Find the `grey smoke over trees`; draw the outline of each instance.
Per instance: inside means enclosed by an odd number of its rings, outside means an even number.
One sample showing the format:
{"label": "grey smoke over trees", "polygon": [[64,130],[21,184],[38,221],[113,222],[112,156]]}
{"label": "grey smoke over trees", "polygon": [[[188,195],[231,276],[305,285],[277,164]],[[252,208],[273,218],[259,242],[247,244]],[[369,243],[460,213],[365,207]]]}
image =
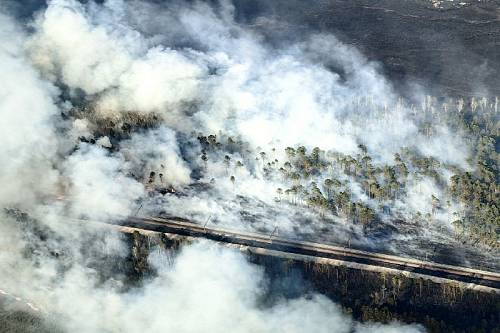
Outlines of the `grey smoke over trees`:
{"label": "grey smoke over trees", "polygon": [[[261,308],[258,299],[266,291],[264,274],[238,254],[205,242],[184,248],[172,265],[160,264],[161,258],[150,258],[160,273],[138,290],[125,290],[115,281],[98,281],[84,253],[94,252],[115,255],[124,249],[118,235],[108,234],[102,242],[80,244],[81,235],[102,233],[90,223],[79,229],[61,217],[108,221],[136,213],[153,214],[168,213],[203,221],[212,216],[213,222],[236,228],[267,230],[275,225],[290,237],[316,232],[323,219],[334,223],[337,237],[346,239],[353,230],[365,246],[373,241],[363,231],[374,220],[392,225],[394,218],[409,220],[422,213],[431,215],[439,228],[453,228],[449,216],[461,212],[459,202],[443,189],[455,170],[472,171],[470,146],[462,141],[462,131],[453,132],[439,120],[425,127],[426,115],[436,113],[434,100],[426,99],[421,107],[402,102],[376,65],[352,47],[341,43],[334,35],[306,34],[302,40],[280,48],[269,45],[259,33],[234,21],[234,7],[228,0],[215,3],[173,1],[165,4],[151,2],[110,0],[99,3],[93,1],[51,0],[28,23],[0,14],[0,70],[3,83],[0,87],[0,130],[4,137],[0,147],[0,206],[24,210],[36,219],[29,222],[50,230],[49,244],[66,250],[68,264],[45,251],[26,257],[25,247],[44,244],[30,235],[25,236],[9,215],[2,213],[0,266],[5,273],[0,278],[1,285],[17,291],[59,317],[64,331],[201,331],[217,332],[222,330],[308,332],[423,331],[417,326],[359,324],[321,295],[279,302],[270,308]],[[37,280],[37,288],[25,288]]]}

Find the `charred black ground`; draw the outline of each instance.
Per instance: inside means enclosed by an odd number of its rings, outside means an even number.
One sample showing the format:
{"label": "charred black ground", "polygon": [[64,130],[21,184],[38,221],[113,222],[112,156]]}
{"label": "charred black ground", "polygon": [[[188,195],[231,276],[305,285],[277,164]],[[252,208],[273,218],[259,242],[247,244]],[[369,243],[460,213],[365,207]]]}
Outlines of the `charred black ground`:
{"label": "charred black ground", "polygon": [[[237,0],[239,19],[263,31],[268,31],[271,42],[279,44],[288,42],[312,31],[333,33],[347,43],[354,45],[371,59],[381,63],[381,69],[396,83],[403,84],[402,93],[407,94],[412,85],[408,82],[416,82],[438,95],[464,96],[477,95],[485,92],[494,95],[500,93],[500,61],[500,46],[499,1],[461,1],[462,5],[441,0],[440,6],[434,6],[439,1],[419,0],[402,1],[392,0],[368,1],[335,1],[263,1]],[[261,19],[267,16],[271,21]]]}

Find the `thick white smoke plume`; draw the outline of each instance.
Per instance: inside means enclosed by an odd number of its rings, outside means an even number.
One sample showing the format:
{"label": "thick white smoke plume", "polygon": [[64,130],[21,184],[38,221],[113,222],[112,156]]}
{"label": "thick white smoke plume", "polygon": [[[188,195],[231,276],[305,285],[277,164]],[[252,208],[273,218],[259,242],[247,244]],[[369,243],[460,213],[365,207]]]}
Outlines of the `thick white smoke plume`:
{"label": "thick white smoke plume", "polygon": [[[447,162],[464,163],[465,155],[456,141],[448,140],[445,146],[438,142],[423,144],[425,139],[417,133],[417,126],[408,121],[407,110],[402,107],[388,113],[385,119],[371,120],[369,124],[359,123],[348,115],[351,102],[364,96],[371,96],[378,106],[393,103],[397,98],[388,83],[377,71],[377,66],[367,61],[354,49],[345,45],[331,35],[313,35],[305,41],[280,50],[270,49],[261,42],[259,36],[237,25],[232,19],[232,5],[223,1],[218,15],[204,3],[153,9],[165,17],[160,35],[147,36],[141,32],[148,18],[134,17],[136,12],[153,10],[141,2],[106,1],[103,5],[83,5],[75,1],[50,1],[47,10],[40,14],[35,24],[36,33],[31,42],[31,54],[34,62],[49,79],[63,84],[73,91],[83,90],[89,99],[96,100],[98,109],[105,114],[128,111],[161,113],[170,127],[184,131],[193,130],[214,133],[221,131],[229,135],[240,135],[257,147],[275,144],[279,148],[298,144],[349,153],[357,152],[359,142],[367,145],[376,155],[391,160],[395,151],[403,145],[425,147],[427,155],[438,157]],[[342,75],[332,72],[330,68],[341,68]],[[179,40],[188,45],[182,47],[178,46]],[[443,133],[443,139],[449,138],[449,133]]]}
{"label": "thick white smoke plume", "polygon": [[[12,18],[0,13],[0,131],[3,135],[0,152],[0,208],[21,208],[51,230],[72,255],[71,268],[61,275],[57,261],[41,254],[35,264],[23,256],[24,248],[36,240],[22,236],[10,217],[0,211],[0,288],[8,288],[38,303],[67,332],[207,331],[268,332],[422,332],[423,328],[396,324],[380,326],[356,323],[328,299],[320,295],[279,302],[269,308],[259,306],[259,299],[267,289],[262,270],[248,263],[243,256],[205,242],[184,248],[171,267],[152,257],[160,273],[138,290],[122,292],[120,283],[112,280],[100,285],[85,256],[78,248],[116,255],[123,245],[115,234],[95,245],[79,242],[82,234],[99,232],[89,225],[82,231],[59,216],[111,221],[138,212],[174,214],[204,222],[209,216],[234,228],[265,229],[277,225],[293,237],[296,231],[315,233],[313,225],[302,225],[295,219],[298,211],[285,206],[275,190],[283,182],[277,177],[265,177],[265,162],[285,159],[285,147],[303,145],[310,149],[316,146],[331,153],[358,154],[363,144],[377,162],[393,164],[393,155],[402,147],[411,147],[442,162],[466,168],[467,148],[443,127],[431,140],[422,134],[408,115],[413,111],[401,103],[374,63],[367,61],[359,52],[329,35],[306,36],[303,41],[278,50],[267,45],[258,33],[235,23],[232,4],[225,0],[213,7],[201,2],[177,2],[161,5],[140,1],[107,0],[102,5],[91,1],[84,4],[74,0],[50,0],[27,27],[19,27]],[[407,199],[397,199],[393,206],[404,216],[410,210],[431,210],[430,196],[440,194],[432,179],[416,180]],[[245,142],[220,159],[200,160],[204,149],[196,139],[198,133],[237,138]],[[184,195],[163,196],[150,190],[159,184],[173,187]],[[351,197],[370,203],[363,190],[353,183]],[[339,225],[334,235],[341,237],[360,226]],[[251,225],[241,222],[243,211],[257,217]],[[369,117],[369,109],[386,110],[377,117]],[[301,212],[301,218],[317,219],[313,212]],[[350,179],[336,170],[330,170],[348,184]],[[140,127],[139,131],[130,131],[130,124]],[[351,112],[353,107],[367,112]],[[36,282],[38,288],[25,288]]]}
{"label": "thick white smoke plume", "polygon": [[68,198],[71,205],[70,209],[75,216],[80,216],[85,215],[90,218],[100,220],[104,220],[131,215],[132,211],[131,202],[138,199],[144,195],[144,190],[143,185],[124,175],[120,172],[128,167],[127,162],[117,157],[108,156],[106,151],[100,147],[86,145],[82,145],[80,150],[79,150],[66,159],[63,166],[64,174],[71,182],[71,196]]}
{"label": "thick white smoke plume", "polygon": [[[412,111],[399,102],[390,85],[377,70],[377,65],[368,61],[358,52],[330,35],[307,35],[303,41],[282,49],[274,49],[264,44],[259,34],[234,23],[232,3],[222,2],[215,8],[200,2],[188,4],[177,2],[162,7],[140,1],[107,1],[100,5],[91,2],[85,5],[76,1],[54,0],[37,17],[33,26],[35,33],[29,41],[29,52],[33,63],[47,79],[63,87],[74,99],[93,104],[96,112],[92,117],[110,117],[118,122],[123,113],[157,114],[167,127],[144,134],[135,134],[118,153],[131,162],[135,176],[147,177],[150,169],[162,174],[164,182],[178,187],[192,182],[190,169],[179,155],[175,133],[212,133],[241,138],[250,144],[248,151],[256,154],[273,146],[272,159],[284,160],[284,147],[302,145],[348,154],[359,154],[359,145],[364,144],[377,162],[392,165],[394,154],[404,147],[412,148],[445,163],[466,167],[467,150],[458,137],[441,128],[431,139],[423,135],[409,115]],[[220,189],[218,195],[210,194],[208,200],[217,202],[209,205],[203,200],[193,205],[192,195],[188,198],[169,198],[162,209],[189,217],[206,219],[213,209],[218,220],[233,224],[238,218],[234,193],[273,205],[276,196],[274,191],[283,184],[263,179],[261,162],[245,161],[244,167],[231,172],[223,163],[209,160],[204,181],[216,180]],[[353,185],[352,196],[366,202],[366,196]],[[193,146],[188,154],[199,162],[200,148]],[[281,222],[283,231],[291,227],[285,213]],[[370,110],[379,108],[386,111],[370,117]],[[248,157],[234,154],[233,164]],[[149,18],[153,11],[161,20]],[[408,217],[408,209],[402,209],[402,216]],[[107,138],[94,138],[109,144]],[[230,183],[230,172],[236,182]],[[404,202],[397,207],[410,207]],[[431,211],[428,204],[423,211]]]}
{"label": "thick white smoke plume", "polygon": [[25,57],[23,45],[19,42],[19,38],[24,38],[23,32],[17,28],[11,18],[0,14],[0,75],[3,81],[0,87],[0,116],[2,120],[0,124],[0,131],[3,137],[0,147],[0,203],[5,204],[32,204],[37,196],[50,193],[58,175],[51,165],[54,161],[57,150],[57,140],[55,136],[52,118],[57,115],[58,109],[53,99],[58,93],[57,89],[50,83],[41,79],[39,75]]}

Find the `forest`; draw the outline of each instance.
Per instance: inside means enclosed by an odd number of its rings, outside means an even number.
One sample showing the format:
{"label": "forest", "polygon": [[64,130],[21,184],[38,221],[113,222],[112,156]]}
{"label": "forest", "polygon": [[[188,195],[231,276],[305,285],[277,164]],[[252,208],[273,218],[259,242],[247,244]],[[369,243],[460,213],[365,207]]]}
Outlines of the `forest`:
{"label": "forest", "polygon": [[[379,107],[368,98],[360,98],[350,103],[349,108],[358,116],[355,120],[363,126],[369,126],[371,122],[382,122],[396,112],[387,108],[407,109],[420,134],[431,141],[438,126],[446,126],[453,132],[460,133],[466,145],[472,149],[466,161],[466,166],[443,162],[433,156],[426,155],[414,147],[401,147],[391,160],[381,162],[377,156],[372,156],[365,145],[359,143],[356,155],[300,145],[285,147],[282,151],[272,146],[254,149],[241,137],[230,136],[222,132],[210,134],[192,132],[190,136],[178,137],[185,147],[183,156],[192,168],[193,186],[206,184],[196,189],[216,188],[219,182],[230,182],[236,192],[241,178],[249,175],[241,171],[248,169],[273,187],[275,204],[280,211],[292,207],[304,207],[316,214],[318,219],[328,223],[328,218],[333,216],[362,227],[365,233],[369,233],[373,227],[385,221],[393,221],[425,227],[430,224],[439,224],[443,230],[452,232],[456,240],[472,245],[479,243],[491,249],[498,249],[500,231],[498,162],[499,128],[498,120],[499,98],[442,99],[429,96],[418,106],[402,100],[398,100],[398,105]],[[105,136],[118,144],[109,150],[119,150],[119,140],[126,140],[134,133],[157,127],[161,122],[161,115],[138,116],[132,114],[115,123],[111,118],[95,118],[96,137]],[[151,195],[182,195],[183,188],[176,189],[164,179],[168,172],[162,164],[158,169],[147,170],[142,174],[132,175],[147,186]],[[411,191],[426,203],[420,211],[404,205]],[[429,193],[422,188],[423,184],[430,181],[434,185]],[[70,112],[77,117],[81,109],[75,108]],[[85,112],[93,112],[88,107]]]}

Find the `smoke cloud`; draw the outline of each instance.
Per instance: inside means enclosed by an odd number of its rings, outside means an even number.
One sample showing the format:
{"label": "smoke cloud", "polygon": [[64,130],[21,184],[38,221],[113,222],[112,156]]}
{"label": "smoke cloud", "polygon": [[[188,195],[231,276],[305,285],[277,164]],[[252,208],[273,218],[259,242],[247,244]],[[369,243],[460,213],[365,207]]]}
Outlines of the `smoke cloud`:
{"label": "smoke cloud", "polygon": [[[46,244],[16,224],[8,214],[1,212],[0,247],[1,287],[9,288],[40,305],[47,320],[69,332],[205,331],[272,332],[423,332],[421,327],[395,323],[387,325],[356,322],[329,300],[317,293],[263,307],[260,300],[269,291],[264,273],[240,254],[205,241],[186,247],[174,258],[162,251],[150,258],[158,273],[141,287],[129,290],[116,280],[98,281],[93,256],[119,256],[125,247],[119,236],[111,233],[88,242],[88,235],[103,235],[90,224],[75,228],[69,218],[110,221],[138,213],[175,215],[241,229],[266,231],[278,226],[280,234],[293,238],[308,237],[318,240],[343,242],[354,233],[354,242],[375,247],[359,225],[350,224],[338,216],[326,216],[329,226],[318,225],[318,214],[286,203],[299,200],[293,194],[277,193],[276,188],[285,188],[283,177],[268,171],[266,165],[286,161],[285,147],[320,148],[333,158],[339,153],[357,155],[364,145],[377,165],[394,165],[394,154],[406,147],[458,168],[467,169],[469,152],[459,136],[440,126],[431,139],[420,132],[415,110],[401,101],[376,64],[332,35],[311,34],[285,48],[270,47],[258,32],[235,22],[233,5],[227,0],[216,4],[176,1],[166,4],[137,1],[108,0],[101,3],[70,0],[49,0],[26,27],[4,14],[0,14],[0,73],[4,83],[0,87],[0,130],[4,137],[0,149],[0,207],[20,209],[35,217],[29,228],[47,229],[51,240]],[[412,182],[407,195],[392,202],[394,216],[411,218],[416,211],[431,212],[431,196],[447,197],[432,178],[418,179],[408,176]],[[332,168],[317,177],[322,182],[335,175],[348,195],[372,208],[376,206],[362,187],[339,169]],[[212,133],[222,150],[205,147],[202,137]],[[434,218],[446,227],[449,223],[447,217],[455,208],[451,205]],[[65,250],[64,264],[49,252],[52,247]],[[32,245],[46,250],[26,258],[24,251]],[[38,288],[25,289],[35,280]],[[443,179],[449,178],[446,170],[440,172]],[[391,218],[379,217],[389,225]]]}
{"label": "smoke cloud", "polygon": [[0,38],[2,42],[0,49],[0,71],[3,82],[0,88],[0,115],[2,119],[0,130],[3,135],[3,141],[0,147],[0,180],[2,184],[0,191],[0,202],[11,204],[33,203],[37,197],[51,192],[58,175],[51,165],[57,152],[57,143],[51,118],[57,114],[58,109],[53,100],[59,91],[50,83],[41,79],[30,63],[24,56],[23,46],[19,42],[19,38],[24,38],[23,33],[8,16],[0,14]]}

